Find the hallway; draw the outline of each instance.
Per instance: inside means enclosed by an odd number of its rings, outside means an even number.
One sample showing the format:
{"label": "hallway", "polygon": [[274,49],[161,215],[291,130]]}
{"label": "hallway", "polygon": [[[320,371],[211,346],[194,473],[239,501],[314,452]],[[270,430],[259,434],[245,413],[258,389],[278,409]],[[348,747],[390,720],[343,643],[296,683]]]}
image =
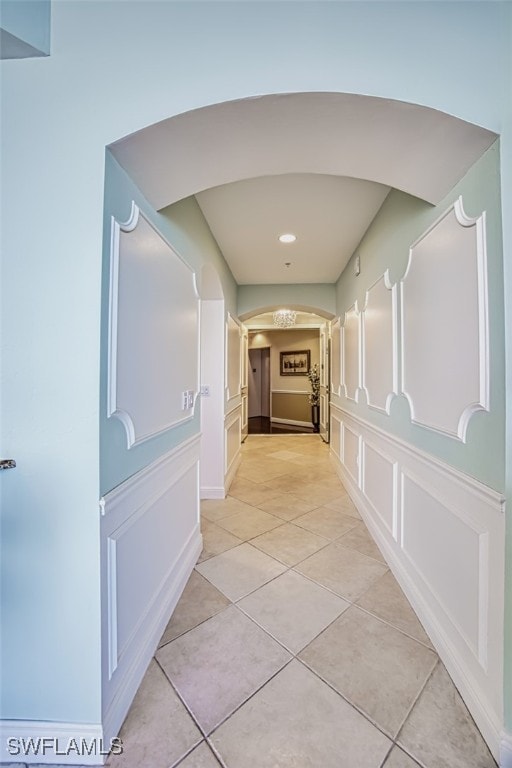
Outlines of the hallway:
{"label": "hallway", "polygon": [[110,768],[168,768],[178,765],[182,768],[360,768],[493,768],[495,763],[430,642],[331,467],[327,447],[317,435],[249,436],[244,446],[242,463],[226,500],[202,502],[203,552],[159,645],[120,734],[124,744],[124,755],[109,758]]}

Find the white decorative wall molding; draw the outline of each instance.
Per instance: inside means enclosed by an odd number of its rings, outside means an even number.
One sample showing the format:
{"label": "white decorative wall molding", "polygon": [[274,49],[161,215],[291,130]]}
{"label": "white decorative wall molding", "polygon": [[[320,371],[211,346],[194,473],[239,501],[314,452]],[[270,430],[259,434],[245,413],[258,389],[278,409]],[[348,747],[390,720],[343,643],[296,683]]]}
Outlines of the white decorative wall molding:
{"label": "white decorative wall molding", "polygon": [[225,379],[226,395],[227,402],[241,396],[242,376],[241,341],[242,331],[238,321],[228,312],[226,322],[226,353],[225,357],[226,363]]}
{"label": "white decorative wall molding", "polygon": [[343,452],[343,427],[341,419],[336,415],[336,411],[331,410],[330,425],[330,450],[339,462],[342,462]]}
{"label": "white decorative wall molding", "polygon": [[374,512],[394,540],[398,541],[398,463],[389,454],[369,438],[362,443],[361,490],[366,497]]}
{"label": "white decorative wall molding", "polygon": [[367,290],[361,320],[361,385],[366,394],[369,407],[382,411],[389,415],[392,398],[398,393],[397,316],[397,284],[391,284],[388,270]]}
{"label": "white decorative wall molding", "polygon": [[499,768],[512,768],[512,735],[504,730],[501,735],[500,753],[499,760]]}
{"label": "white decorative wall molding", "polygon": [[359,390],[361,386],[361,362],[362,358],[361,351],[361,313],[358,307],[357,301],[345,312],[343,325],[342,344],[342,374],[341,383],[346,398],[357,402],[358,398]]}
{"label": "white decorative wall molding", "polygon": [[[332,445],[331,454],[339,475],[436,647],[496,758],[500,749],[502,721],[504,566],[504,499],[501,494],[332,403],[332,429],[341,423],[345,442],[348,436],[352,447],[347,451],[346,444],[339,459]],[[354,449],[360,444],[361,483],[355,473]]]}
{"label": "white decorative wall molding", "polygon": [[226,494],[235,475],[241,460],[242,411],[242,407],[239,405],[226,415],[225,420],[225,438],[224,442],[225,446],[225,474],[224,487]]}
{"label": "white decorative wall molding", "polygon": [[[102,649],[104,732],[109,738],[117,734],[157,644],[201,551],[202,541],[199,524],[199,436],[195,436],[168,453],[109,493],[100,501],[101,519],[101,552],[103,617]],[[152,556],[141,559],[140,551]]]}
{"label": "white decorative wall molding", "polygon": [[330,390],[333,395],[341,396],[341,389],[343,373],[343,361],[342,357],[343,351],[343,329],[341,325],[341,319],[338,317],[331,322],[330,334],[331,332],[331,357],[330,374],[331,378],[330,385]]}
{"label": "white decorative wall molding", "polygon": [[54,722],[35,720],[0,720],[0,742],[2,746],[0,757],[1,764],[46,765],[103,765],[110,748],[110,740],[104,739],[102,723],[93,724]]}
{"label": "white decorative wall molding", "polygon": [[109,307],[107,416],[119,419],[125,428],[128,449],[140,443],[191,419],[194,413],[195,400],[183,410],[183,391],[198,392],[199,324],[199,300],[194,273],[133,203],[128,222],[120,223],[112,216],[111,232]]}
{"label": "white decorative wall molding", "polygon": [[409,401],[412,422],[465,442],[468,425],[472,415],[479,410],[489,411],[489,359],[487,268],[485,229],[485,211],[477,218],[468,218],[463,209],[461,197],[410,247],[408,266],[400,284],[401,302],[402,391]]}

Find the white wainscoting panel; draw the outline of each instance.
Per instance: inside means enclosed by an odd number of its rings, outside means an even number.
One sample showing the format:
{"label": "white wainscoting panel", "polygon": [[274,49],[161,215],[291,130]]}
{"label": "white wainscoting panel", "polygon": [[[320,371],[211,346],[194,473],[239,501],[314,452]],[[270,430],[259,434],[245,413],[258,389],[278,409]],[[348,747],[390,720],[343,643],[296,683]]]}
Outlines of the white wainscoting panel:
{"label": "white wainscoting panel", "polygon": [[242,374],[241,357],[241,329],[239,325],[232,316],[228,312],[226,324],[226,398],[228,402],[241,394],[241,378]]}
{"label": "white wainscoting panel", "polygon": [[[486,668],[487,603],[480,600],[480,583],[488,568],[488,534],[484,529],[479,530],[459,512],[443,502],[435,488],[427,488],[422,481],[402,470],[401,517],[401,548],[411,564],[451,621],[472,652]],[[482,629],[482,645],[481,649],[479,633]]]}
{"label": "white wainscoting panel", "polygon": [[361,380],[360,373],[361,356],[360,353],[360,321],[361,323],[360,313],[356,302],[345,314],[343,326],[342,344],[343,350],[342,358],[343,360],[342,383],[344,388],[345,395],[348,399],[357,400],[358,392]]}
{"label": "white wainscoting panel", "polygon": [[330,450],[339,461],[342,461],[343,454],[342,435],[343,437],[342,423],[335,413],[331,411],[330,426]]}
{"label": "white wainscoting panel", "polygon": [[397,392],[397,318],[396,285],[390,285],[388,271],[367,290],[365,306],[362,316],[362,386],[366,392],[368,405],[389,414],[391,400]]}
{"label": "white wainscoting panel", "polygon": [[330,369],[331,383],[330,385],[331,393],[339,397],[341,392],[342,372],[343,365],[342,356],[342,338],[343,330],[341,326],[341,320],[339,317],[331,322],[331,364]]}
{"label": "white wainscoting panel", "polygon": [[[499,756],[502,726],[504,571],[504,499],[500,494],[444,463],[331,403],[331,429],[338,430],[341,422],[343,434],[343,450],[340,454],[331,446],[331,455],[342,481],[430,636],[496,758]],[[362,464],[361,483],[356,471]]]}
{"label": "white wainscoting panel", "polygon": [[360,465],[360,436],[358,432],[343,422],[342,427],[343,463],[347,471],[349,472],[354,483],[358,486],[360,485],[360,473],[359,469]]}
{"label": "white wainscoting panel", "polygon": [[485,231],[485,214],[473,219],[466,217],[461,198],[410,248],[408,267],[401,283],[402,311],[402,391],[408,397],[413,422],[464,441],[468,424],[473,412],[489,409],[489,383],[487,277]]}
{"label": "white wainscoting panel", "polygon": [[183,391],[198,392],[199,324],[199,303],[194,274],[133,203],[132,214],[127,224],[120,224],[112,217],[109,317],[108,403],[108,416],[118,418],[125,427],[128,448],[193,417],[194,403],[183,409]]}
{"label": "white wainscoting panel", "polygon": [[225,418],[225,491],[227,491],[235,475],[241,460],[242,413],[242,406],[240,405],[228,413]]}
{"label": "white wainscoting panel", "polygon": [[396,540],[398,527],[398,510],[397,506],[398,476],[397,462],[385,453],[370,441],[364,441],[362,448],[362,490],[372,506],[376,516],[376,520],[380,520],[386,531]]}
{"label": "white wainscoting panel", "polygon": [[202,541],[199,524],[199,436],[190,439],[120,485],[101,500],[102,595],[103,611],[103,705],[105,733],[109,738],[117,734],[157,644],[201,551]]}

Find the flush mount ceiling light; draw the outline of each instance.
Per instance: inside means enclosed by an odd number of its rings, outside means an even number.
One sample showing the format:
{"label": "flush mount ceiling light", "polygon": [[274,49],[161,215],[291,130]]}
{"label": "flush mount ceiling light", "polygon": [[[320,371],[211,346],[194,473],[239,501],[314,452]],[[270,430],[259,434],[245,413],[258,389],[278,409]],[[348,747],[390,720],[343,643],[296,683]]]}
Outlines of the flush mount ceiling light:
{"label": "flush mount ceiling light", "polygon": [[277,311],[273,313],[273,321],[274,325],[280,328],[287,328],[291,327],[295,325],[296,319],[296,312],[292,310],[287,309],[283,309]]}
{"label": "flush mount ceiling light", "polygon": [[290,233],[287,233],[280,235],[278,239],[282,243],[291,243],[295,242],[297,238],[294,234]]}

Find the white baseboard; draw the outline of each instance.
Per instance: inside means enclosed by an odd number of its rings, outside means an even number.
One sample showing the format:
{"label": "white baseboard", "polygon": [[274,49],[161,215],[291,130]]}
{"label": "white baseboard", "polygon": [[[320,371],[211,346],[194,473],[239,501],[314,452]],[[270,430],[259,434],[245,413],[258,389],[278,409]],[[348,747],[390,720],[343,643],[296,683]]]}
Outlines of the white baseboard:
{"label": "white baseboard", "polygon": [[300,427],[305,427],[310,429],[314,428],[312,422],[293,420],[276,417],[271,417],[271,422],[274,423],[282,424]]}
{"label": "white baseboard", "polygon": [[101,724],[66,723],[58,722],[13,720],[2,720],[0,724],[0,763],[23,764],[49,764],[94,766],[103,765],[110,747],[110,741],[103,738],[103,729]]}
{"label": "white baseboard", "polygon": [[200,492],[200,498],[205,500],[208,499],[225,499],[225,491],[224,487],[201,487]]}
{"label": "white baseboard", "polygon": [[500,749],[500,755],[499,764],[500,768],[512,768],[512,734],[506,732],[502,732],[501,736]]}

